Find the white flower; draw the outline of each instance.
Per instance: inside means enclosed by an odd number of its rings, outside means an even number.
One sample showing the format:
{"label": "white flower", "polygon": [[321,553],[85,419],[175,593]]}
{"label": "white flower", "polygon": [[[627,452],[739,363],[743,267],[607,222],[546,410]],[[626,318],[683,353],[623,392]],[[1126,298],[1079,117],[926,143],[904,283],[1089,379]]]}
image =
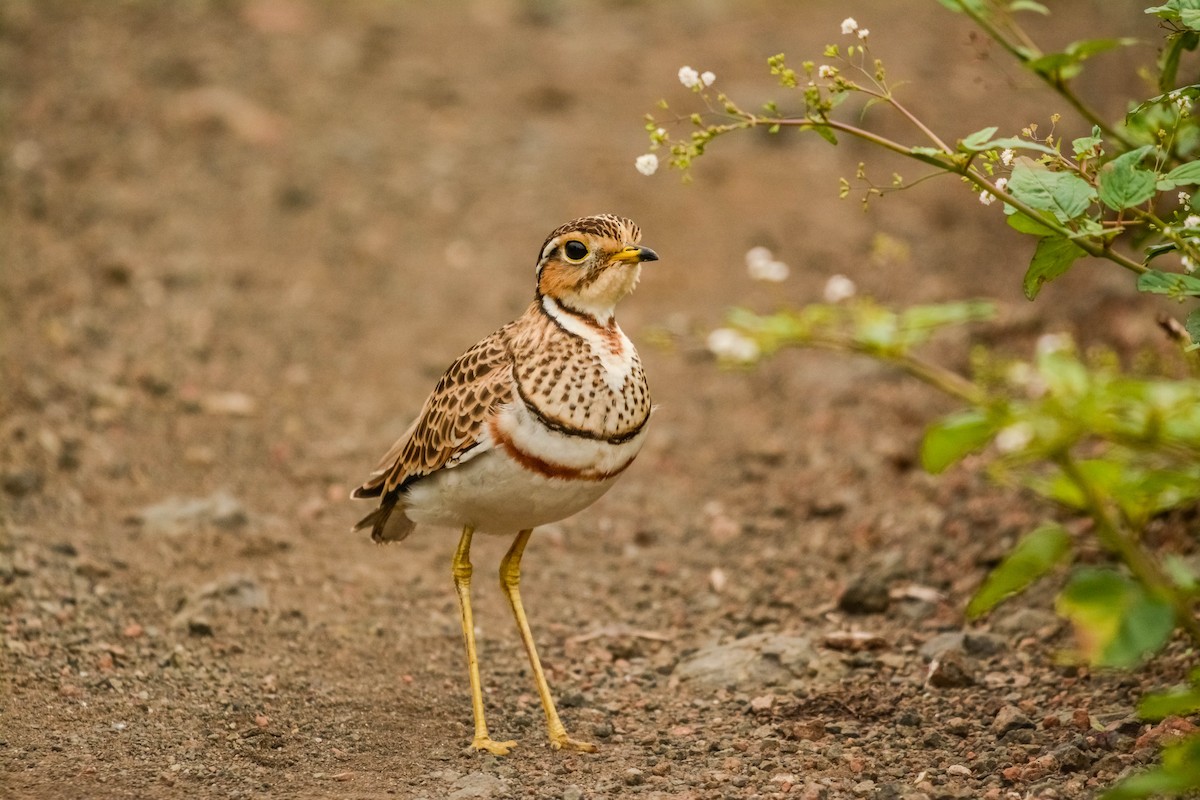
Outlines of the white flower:
{"label": "white flower", "polygon": [[1010,148],[1005,148],[1000,155],[1000,161],[1005,166],[1010,166],[1015,156],[1014,150]]}
{"label": "white flower", "polygon": [[864,40],[868,37],[869,33],[869,29],[861,28],[856,32],[859,39]]}
{"label": "white flower", "polygon": [[1191,200],[1191,196],[1188,192],[1180,191],[1178,194],[1178,202],[1183,205],[1189,204]]}
{"label": "white flower", "polygon": [[714,82],[716,78],[715,74],[711,71],[704,71],[699,77],[704,86],[711,86]]}
{"label": "white flower", "polygon": [[986,206],[991,205],[996,199],[995,195],[988,190],[984,190],[980,192],[979,199],[980,203]]}
{"label": "white flower", "polygon": [[841,22],[841,31],[843,35],[848,35],[858,30],[858,24],[854,18],[848,17]]}
{"label": "white flower", "polygon": [[1186,272],[1190,274],[1196,271],[1197,265],[1193,259],[1186,255],[1182,255],[1180,258],[1181,264]]}
{"label": "white flower", "polygon": [[701,80],[699,73],[695,69],[685,65],[678,70],[678,78],[683,86],[690,89],[699,85]]}
{"label": "white flower", "polygon": [[767,248],[763,246],[755,246],[746,252],[745,259],[748,269],[759,263],[772,261],[774,257],[771,251]]}
{"label": "white flower", "polygon": [[1186,217],[1183,223],[1185,227],[1193,227],[1200,226],[1200,215],[1190,215]]}
{"label": "white flower", "polygon": [[637,171],[644,175],[649,176],[655,173],[659,165],[658,157],[652,153],[648,153],[635,158],[635,167]]}
{"label": "white flower", "polygon": [[1009,182],[1008,178],[1000,177],[995,182],[995,186],[998,191],[1003,191]]}
{"label": "white flower", "polygon": [[786,264],[775,259],[768,247],[756,246],[747,251],[745,255],[745,260],[749,276],[755,280],[770,282],[781,282],[788,277],[790,270]]}
{"label": "white flower", "polygon": [[823,290],[823,298],[826,303],[833,304],[852,298],[857,293],[857,287],[851,279],[841,274],[835,274],[828,279]]}
{"label": "white flower", "polygon": [[818,69],[818,76],[821,78],[834,78],[837,74],[837,69],[829,65],[821,65]]}
{"label": "white flower", "polygon": [[1034,439],[1034,432],[1032,426],[1024,422],[1019,422],[1008,426],[998,432],[994,440],[996,448],[1003,453],[1010,453],[1022,450]]}
{"label": "white flower", "polygon": [[707,338],[706,343],[708,350],[720,359],[746,363],[757,360],[761,352],[756,341],[738,331],[727,328],[721,328],[712,331]]}
{"label": "white flower", "polygon": [[790,271],[788,266],[783,262],[776,260],[767,260],[748,265],[748,273],[752,279],[767,282],[781,282],[787,279]]}

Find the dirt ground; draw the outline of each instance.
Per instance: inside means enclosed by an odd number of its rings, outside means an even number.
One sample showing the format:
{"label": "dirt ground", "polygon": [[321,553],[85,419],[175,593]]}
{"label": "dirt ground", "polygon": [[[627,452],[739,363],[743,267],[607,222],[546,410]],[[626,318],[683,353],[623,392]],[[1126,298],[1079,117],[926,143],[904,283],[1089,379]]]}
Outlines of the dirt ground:
{"label": "dirt ground", "polygon": [[[675,173],[639,176],[632,160],[647,148],[641,118],[662,96],[690,111],[677,68],[707,69],[749,106],[779,94],[765,74],[769,54],[816,55],[853,13],[920,113],[955,137],[992,123],[1016,127],[1062,111],[1065,136],[1088,131],[935,1],[618,3],[541,0],[447,3],[192,0],[178,3],[9,0],[0,5],[0,348],[0,613],[0,794],[7,798],[244,797],[1081,798],[1155,756],[1161,732],[1130,716],[1140,692],[1184,675],[1187,660],[1173,653],[1137,676],[1097,673],[1059,661],[1071,637],[1053,615],[1050,585],[965,628],[961,607],[1009,543],[1053,509],[989,485],[970,468],[931,478],[913,464],[923,425],[952,407],[931,391],[872,363],[821,353],[785,353],[753,371],[723,371],[704,353],[703,336],[735,301],[762,309],[817,300],[827,275],[841,271],[890,305],[987,295],[1002,307],[1002,322],[953,337],[937,352],[961,367],[974,340],[1021,352],[1041,332],[1066,330],[1126,353],[1160,347],[1153,305],[1105,266],[1087,266],[1026,304],[1018,280],[1030,248],[961,186],[942,180],[877,202],[869,213],[836,198],[837,179],[868,157],[884,184],[895,167],[850,142],[834,150],[815,138],[746,136],[718,143],[685,187]],[[347,531],[366,508],[346,496],[408,423],[446,363],[528,303],[537,245],[561,221],[604,210],[634,217],[661,256],[620,311],[623,327],[640,347],[658,407],[648,445],[617,488],[585,513],[536,533],[525,560],[525,600],[568,729],[601,745],[598,755],[551,752],[522,650],[492,573],[507,541],[477,540],[475,597],[485,691],[493,734],[521,742],[505,760],[468,751],[471,709],[449,564],[456,533],[429,529],[386,549]],[[1128,33],[1157,39],[1140,2],[1057,2],[1043,41]],[[1112,117],[1140,86],[1126,75],[1155,55],[1150,44],[1110,59],[1101,106]],[[753,245],[768,245],[793,271],[780,286],[750,282],[742,258]]]}

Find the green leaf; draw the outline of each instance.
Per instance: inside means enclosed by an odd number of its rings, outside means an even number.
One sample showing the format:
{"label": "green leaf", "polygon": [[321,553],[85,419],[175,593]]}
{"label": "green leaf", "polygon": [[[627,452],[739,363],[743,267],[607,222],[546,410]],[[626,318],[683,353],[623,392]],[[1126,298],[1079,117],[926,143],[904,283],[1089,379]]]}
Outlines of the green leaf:
{"label": "green leaf", "polygon": [[1068,80],[1079,74],[1082,62],[1094,55],[1116,48],[1136,44],[1137,40],[1130,38],[1108,38],[1075,42],[1067,46],[1062,52],[1047,54],[1026,63],[1027,67],[1037,73],[1055,80]]}
{"label": "green leaf", "polygon": [[965,151],[976,151],[985,148],[989,142],[998,130],[998,126],[991,126],[975,132],[963,138],[959,144],[959,149]]}
{"label": "green leaf", "polygon": [[[994,125],[971,134],[960,141],[957,149],[961,152],[981,152],[989,150],[998,150],[1007,148],[1029,150],[1049,154],[1057,154],[1056,150],[1046,145],[1018,137],[1007,137],[991,138],[997,130]],[[939,154],[945,152],[931,148],[913,147],[912,152],[929,149]]]}
{"label": "green leaf", "polygon": [[1200,296],[1200,279],[1191,275],[1164,272],[1159,270],[1151,270],[1140,275],[1137,282],[1137,289],[1142,292],[1168,295],[1173,298],[1181,300],[1188,296]]}
{"label": "green leaf", "polygon": [[980,13],[988,14],[985,0],[938,0],[942,5],[952,11],[960,14],[965,8]]}
{"label": "green leaf", "polygon": [[814,124],[809,129],[816,133],[828,142],[836,146],[838,142],[837,138],[832,129],[827,125]]}
{"label": "green leaf", "polygon": [[1154,196],[1156,188],[1156,177],[1153,172],[1139,167],[1139,163],[1147,154],[1155,149],[1151,144],[1125,153],[1102,166],[1098,172],[1099,186],[1099,196],[1102,202],[1110,208],[1117,211],[1140,205]]}
{"label": "green leaf", "polygon": [[1098,666],[1131,667],[1163,646],[1175,628],[1174,612],[1169,604],[1148,594],[1142,586],[1126,576],[1108,569],[1087,568],[1076,571],[1057,599],[1056,608],[1074,624],[1079,652],[1091,663]]}
{"label": "green leaf", "polygon": [[1181,165],[1170,171],[1161,179],[1159,189],[1168,190],[1180,185],[1200,185],[1200,161],[1192,161]]}
{"label": "green leaf", "polygon": [[1137,711],[1141,717],[1148,719],[1160,719],[1170,716],[1189,716],[1200,711],[1200,686],[1178,687],[1169,691],[1150,694],[1142,698]]}
{"label": "green leaf", "polygon": [[1200,37],[1193,31],[1187,31],[1169,36],[1159,61],[1159,73],[1158,87],[1160,91],[1165,93],[1171,90],[1176,84],[1180,60],[1184,51],[1193,51],[1200,42]]}
{"label": "green leaf", "polygon": [[1076,260],[1087,254],[1069,239],[1047,236],[1039,240],[1032,260],[1023,280],[1023,290],[1029,300],[1034,300],[1044,284],[1059,277],[1067,271]]}
{"label": "green leaf", "polygon": [[1049,170],[1026,159],[1021,159],[1014,167],[1007,188],[1013,196],[1036,209],[1053,212],[1060,222],[1066,222],[1082,216],[1097,196],[1095,189],[1083,179],[1072,173]]}
{"label": "green leaf", "polygon": [[1015,12],[1020,11],[1029,11],[1047,16],[1051,15],[1049,9],[1041,3],[1034,0],[1012,0],[1008,7],[1009,11]]}
{"label": "green leaf", "polygon": [[901,329],[907,331],[914,330],[927,331],[951,325],[990,320],[994,318],[996,309],[995,304],[985,300],[970,300],[961,302],[911,306],[901,312],[899,320]]}
{"label": "green leaf", "polygon": [[953,414],[938,421],[927,429],[921,448],[921,461],[924,469],[933,474],[940,473],[970,453],[980,450],[990,442],[996,431],[996,424],[983,412],[973,409]]}
{"label": "green leaf", "polygon": [[1140,800],[1144,798],[1172,796],[1195,797],[1196,789],[1200,789],[1200,735],[1193,733],[1170,743],[1163,748],[1161,765],[1152,769],[1126,778],[1102,795],[1100,800]]}
{"label": "green leaf", "polygon": [[1192,341],[1193,345],[1200,345],[1200,307],[1190,312],[1185,321],[1185,327]]}
{"label": "green leaf", "polygon": [[988,576],[966,608],[967,618],[977,618],[991,609],[1010,596],[1023,590],[1065,560],[1071,553],[1072,546],[1070,534],[1058,524],[1043,525],[1025,536],[994,570]]}
{"label": "green leaf", "polygon": [[1076,138],[1072,142],[1073,153],[1078,156],[1088,153],[1102,144],[1103,140],[1100,134],[1098,126],[1094,126],[1092,136]]}
{"label": "green leaf", "polygon": [[[1011,227],[1020,232],[1041,237],[1060,235],[1054,229],[1016,209],[1015,207],[1006,205],[1005,210],[1008,215],[1006,222]],[[1053,220],[1053,215],[1049,212],[1039,212],[1045,220]]]}

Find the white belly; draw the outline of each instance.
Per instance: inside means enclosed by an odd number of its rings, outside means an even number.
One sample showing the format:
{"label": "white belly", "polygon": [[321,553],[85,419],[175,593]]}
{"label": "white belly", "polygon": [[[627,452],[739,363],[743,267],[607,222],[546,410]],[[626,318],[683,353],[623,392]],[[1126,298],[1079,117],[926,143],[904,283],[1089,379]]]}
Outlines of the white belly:
{"label": "white belly", "polygon": [[404,500],[407,516],[416,523],[459,527],[469,525],[482,532],[507,534],[564,519],[587,507],[604,494],[616,482],[617,476],[600,480],[548,478],[526,469],[499,450],[491,450],[455,468],[442,470],[419,481],[407,491]]}

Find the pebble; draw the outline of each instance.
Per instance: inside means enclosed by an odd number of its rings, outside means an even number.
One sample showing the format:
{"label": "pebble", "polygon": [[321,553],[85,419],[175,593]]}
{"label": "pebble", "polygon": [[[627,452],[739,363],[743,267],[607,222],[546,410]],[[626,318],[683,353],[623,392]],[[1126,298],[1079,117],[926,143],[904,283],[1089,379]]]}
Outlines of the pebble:
{"label": "pebble", "polygon": [[1032,729],[1036,727],[1034,722],[1016,706],[1008,705],[1003,707],[997,713],[991,725],[991,729],[998,737],[1002,737],[1012,731],[1020,729]]}
{"label": "pebble", "polygon": [[887,582],[880,575],[873,573],[864,573],[851,581],[838,600],[838,609],[850,614],[860,614],[881,613],[887,610],[891,601]]}

